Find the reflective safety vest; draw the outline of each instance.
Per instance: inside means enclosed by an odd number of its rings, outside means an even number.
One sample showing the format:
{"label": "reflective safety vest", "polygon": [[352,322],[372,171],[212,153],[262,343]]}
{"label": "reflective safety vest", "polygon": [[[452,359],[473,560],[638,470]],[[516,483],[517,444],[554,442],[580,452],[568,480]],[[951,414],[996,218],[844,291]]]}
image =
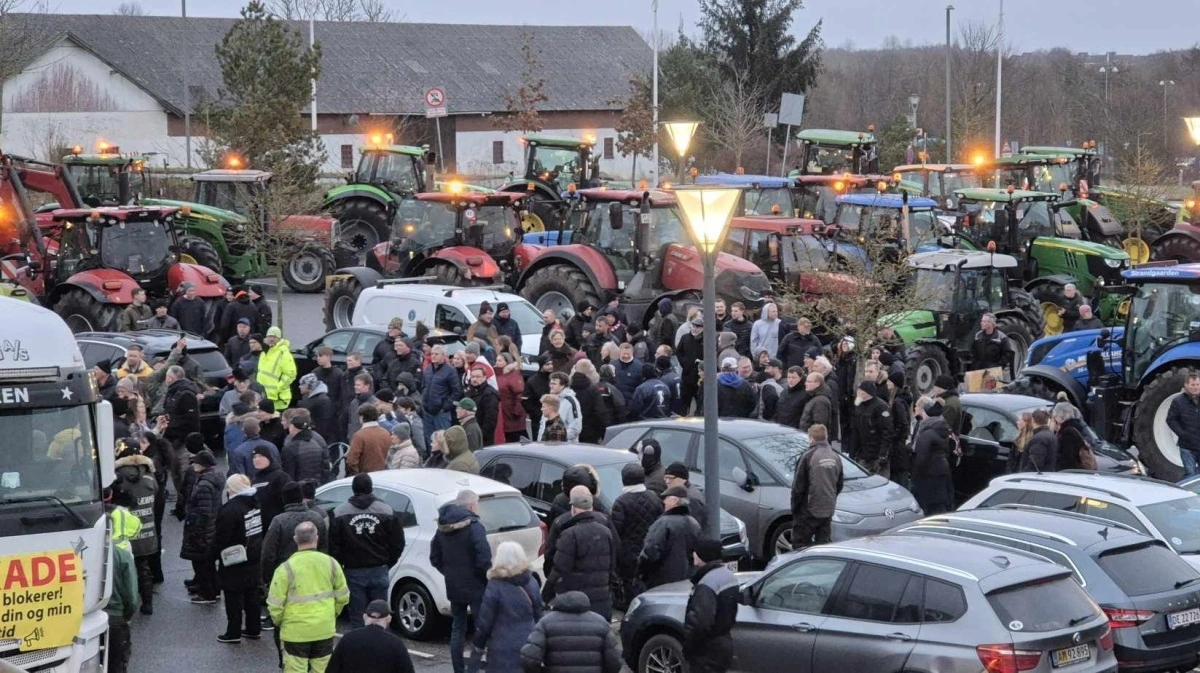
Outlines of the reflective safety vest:
{"label": "reflective safety vest", "polygon": [[142,526],[141,520],[124,507],[117,506],[110,513],[113,540],[114,544],[132,553],[130,541],[137,537],[141,530]]}
{"label": "reflective safety vest", "polygon": [[279,339],[274,346],[263,352],[259,360],[256,377],[257,382],[262,385],[267,396],[274,404],[277,412],[281,412],[290,406],[291,398],[291,385],[296,377],[297,371],[294,359],[290,351],[290,342],[285,339]]}
{"label": "reflective safety vest", "polygon": [[287,642],[309,642],[332,638],[336,633],[336,617],[349,601],[349,593],[344,574],[339,564],[331,556],[315,550],[303,550],[297,552],[275,570],[267,599],[270,616],[280,629],[280,640]]}

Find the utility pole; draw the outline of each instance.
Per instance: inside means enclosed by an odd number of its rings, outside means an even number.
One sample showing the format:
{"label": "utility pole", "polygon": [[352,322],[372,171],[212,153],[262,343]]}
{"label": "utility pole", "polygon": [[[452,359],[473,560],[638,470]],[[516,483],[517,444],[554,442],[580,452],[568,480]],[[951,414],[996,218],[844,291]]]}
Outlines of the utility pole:
{"label": "utility pole", "polygon": [[951,93],[951,12],[955,9],[953,5],[946,5],[946,12],[945,94],[945,163],[953,163],[951,136],[952,126]]}
{"label": "utility pole", "polygon": [[[189,78],[189,64],[184,64],[183,73],[183,97],[185,132],[185,141],[186,167],[190,170],[192,166],[191,119],[190,89]],[[181,18],[186,19],[186,0],[181,0]]]}
{"label": "utility pole", "polygon": [[1163,89],[1163,143],[1164,149],[1170,150],[1168,124],[1168,87],[1176,84],[1175,80],[1163,80],[1158,83]]}
{"label": "utility pole", "polygon": [[[652,161],[654,183],[655,187],[661,181],[659,176],[660,164],[658,135],[659,131],[659,88],[658,84],[659,74],[658,60],[659,40],[657,25],[658,0],[652,0],[652,11],[653,15],[652,28],[653,53],[652,96],[652,118],[653,138]],[[636,176],[631,177],[636,185]]]}
{"label": "utility pole", "polygon": [[1001,151],[1002,80],[1002,63],[1005,34],[1004,33],[1004,0],[999,0],[999,21],[997,49],[996,91],[994,157],[1000,157]]}
{"label": "utility pole", "polygon": [[[316,133],[318,128],[317,115],[316,84],[316,79],[314,75],[311,79],[311,101],[310,106],[311,128],[312,132]],[[309,27],[310,31],[310,51],[315,50],[315,22],[314,18],[310,17]],[[440,147],[439,149],[439,160],[440,158]]]}

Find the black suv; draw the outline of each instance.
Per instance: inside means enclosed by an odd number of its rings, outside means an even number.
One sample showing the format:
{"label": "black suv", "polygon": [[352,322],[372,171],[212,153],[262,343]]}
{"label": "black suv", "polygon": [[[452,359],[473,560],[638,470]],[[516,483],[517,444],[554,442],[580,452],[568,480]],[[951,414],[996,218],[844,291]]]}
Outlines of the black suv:
{"label": "black suv", "polygon": [[[154,329],[132,332],[79,332],[75,336],[86,364],[89,368],[106,359],[112,363],[114,370],[123,363],[129,346],[139,344],[143,349],[146,362],[152,363],[160,357],[167,357],[181,335],[186,337],[186,355],[199,366],[203,381],[206,385],[218,390],[225,388],[232,371],[217,345],[211,341],[192,335],[187,335],[175,330]],[[209,447],[216,449],[223,447],[224,419],[220,418],[218,410],[220,395],[203,395],[200,400],[202,432]]]}

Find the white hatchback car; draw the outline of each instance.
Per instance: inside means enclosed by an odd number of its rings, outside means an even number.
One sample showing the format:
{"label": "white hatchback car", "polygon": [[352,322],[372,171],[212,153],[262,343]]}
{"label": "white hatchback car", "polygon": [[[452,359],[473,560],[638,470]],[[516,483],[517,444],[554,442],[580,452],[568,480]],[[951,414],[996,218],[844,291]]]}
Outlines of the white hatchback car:
{"label": "white hatchback car", "polygon": [[[452,609],[446,595],[444,578],[430,563],[430,545],[437,528],[438,508],[454,500],[461,490],[471,490],[479,495],[479,517],[486,530],[493,553],[501,542],[512,540],[522,545],[541,583],[542,560],[539,555],[544,540],[540,520],[517,489],[486,478],[461,472],[437,469],[381,470],[371,473],[375,495],[388,504],[398,513],[405,527],[405,546],[399,562],[389,571],[389,600],[394,613],[393,626],[404,636],[415,639],[425,639],[434,636]],[[317,489],[316,503],[329,512],[347,501],[352,494],[351,478],[342,478]]]}

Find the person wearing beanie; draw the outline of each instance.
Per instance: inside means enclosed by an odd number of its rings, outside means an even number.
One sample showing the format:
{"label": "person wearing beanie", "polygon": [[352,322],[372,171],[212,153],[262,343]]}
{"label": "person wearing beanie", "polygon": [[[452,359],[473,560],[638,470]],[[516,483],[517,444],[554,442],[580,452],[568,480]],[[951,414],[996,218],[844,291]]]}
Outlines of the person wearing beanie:
{"label": "person wearing beanie", "polygon": [[648,363],[642,365],[642,375],[643,381],[635,390],[627,406],[627,415],[629,421],[670,418],[672,414],[673,399],[672,392],[664,382],[659,379],[659,372],[656,366]]}
{"label": "person wearing beanie", "polygon": [[913,406],[913,399],[907,384],[904,372],[892,371],[888,376],[886,387],[889,406],[893,423],[892,443],[889,454],[889,470],[887,475],[890,480],[908,488],[912,456],[910,441],[912,422],[911,410]]}
{"label": "person wearing beanie", "polygon": [[[259,639],[262,629],[259,594],[262,574],[260,565],[264,525],[255,492],[246,475],[234,474],[226,480],[225,491],[228,498],[218,511],[213,547],[218,558],[218,579],[223,592],[227,622],[226,629],[217,639],[219,643],[241,643],[242,638]],[[244,558],[227,564],[224,551],[240,546],[244,551]]]}
{"label": "person wearing beanie", "polygon": [[273,518],[284,510],[283,495],[283,487],[293,480],[281,469],[277,453],[272,445],[258,445],[253,449],[252,458],[255,475],[252,481],[262,513],[262,525],[268,528]]}
{"label": "person wearing beanie", "polygon": [[221,505],[225,482],[224,476],[216,467],[217,461],[210,450],[204,449],[191,457],[191,469],[197,476],[187,496],[180,557],[191,562],[195,576],[189,590],[196,595],[190,600],[194,604],[215,604],[217,600],[217,581],[212,546],[214,540],[217,514]]}
{"label": "person wearing beanie", "polygon": [[403,523],[391,507],[373,494],[373,483],[370,474],[357,474],[352,481],[353,496],[333,510],[330,532],[330,553],[343,567],[350,590],[350,598],[348,615],[352,624],[356,626],[362,623],[362,615],[369,601],[388,599],[388,571],[398,560],[403,552],[405,540]]}
{"label": "person wearing beanie", "polygon": [[253,379],[256,377],[259,364],[264,351],[264,343],[265,337],[260,333],[252,333],[248,338],[248,344],[249,350],[236,364],[245,374]]}
{"label": "person wearing beanie", "polygon": [[494,321],[495,313],[493,308],[489,302],[485,300],[479,306],[477,319],[467,330],[465,337],[468,344],[476,343],[493,351],[499,350],[498,341],[499,334]]}
{"label": "person wearing beanie", "polygon": [[333,443],[339,441],[340,435],[337,408],[328,385],[318,377],[316,373],[311,372],[301,377],[299,381],[299,390],[301,397],[298,403],[299,408],[308,411],[310,420],[310,429],[320,436],[326,443]]}
{"label": "person wearing beanie", "polygon": [[699,490],[690,480],[690,472],[684,463],[676,461],[666,467],[664,473],[664,479],[668,489],[675,487],[684,488],[688,502],[689,513],[700,525],[703,532],[708,533],[708,520],[706,503],[703,495]]}
{"label": "person wearing beanie", "polygon": [[263,387],[266,397],[272,401],[277,409],[285,409],[290,406],[292,397],[291,386],[297,375],[296,365],[290,349],[290,342],[283,337],[281,328],[273,326],[268,329],[263,343],[264,351],[257,364],[256,381]]}
{"label": "person wearing beanie", "polygon": [[800,417],[798,428],[804,432],[808,432],[809,428],[818,423],[828,428],[833,422],[833,396],[822,374],[813,371],[805,376],[805,391],[807,395],[807,399]]}
{"label": "person wearing beanie", "polygon": [[648,328],[648,339],[654,346],[665,345],[675,348],[675,336],[679,328],[679,321],[674,314],[675,309],[673,300],[668,297],[662,297],[657,304],[657,311],[650,321]]}
{"label": "person wearing beanie", "polygon": [[856,395],[852,429],[854,449],[856,453],[853,457],[874,474],[886,474],[893,441],[893,423],[892,414],[888,402],[879,398],[876,383],[865,379],[859,384]]}
{"label": "person wearing beanie", "polygon": [[733,659],[732,627],[736,621],[741,592],[739,580],[725,565],[722,559],[722,548],[719,540],[704,538],[697,542],[695,554],[697,568],[690,578],[693,585],[685,610],[683,652],[690,671],[697,673],[722,673],[731,666]]}
{"label": "person wearing beanie", "polygon": [[665,467],[661,462],[662,451],[660,443],[654,438],[642,439],[631,449],[639,458],[645,474],[645,482],[646,487],[660,497],[667,487],[665,480]]}
{"label": "person wearing beanie", "polygon": [[328,477],[330,470],[328,446],[329,442],[315,432],[311,424],[311,416],[303,409],[294,409],[289,412],[291,416],[286,426],[288,433],[280,453],[280,462],[283,470],[294,481],[299,482],[310,479],[322,484]]}
{"label": "person wearing beanie", "polygon": [[623,488],[621,493],[613,503],[610,518],[619,542],[616,568],[622,590],[615,603],[617,608],[624,610],[632,599],[646,589],[638,574],[638,561],[646,534],[651,526],[663,513],[662,500],[645,486],[645,470],[638,461],[625,463],[621,471]]}
{"label": "person wearing beanie", "polygon": [[273,317],[273,313],[268,301],[263,295],[264,291],[262,286],[258,284],[249,284],[247,290],[250,302],[255,307],[255,312],[253,320],[252,331],[261,334],[267,332],[274,322]]}
{"label": "person wearing beanie", "polygon": [[583,334],[585,326],[592,322],[596,307],[589,300],[585,300],[576,306],[576,310],[567,323],[565,331],[565,341],[572,349],[579,350],[583,348],[584,342]]}
{"label": "person wearing beanie", "polygon": [[[257,307],[252,303],[248,291],[243,287],[234,287],[234,299],[223,307],[218,326],[218,336],[227,344],[240,336],[244,342],[251,332],[255,331],[255,320],[257,316]],[[236,363],[236,359],[227,361],[231,363]],[[245,335],[241,334],[243,329],[245,330]],[[240,327],[244,323],[244,328]]]}
{"label": "person wearing beanie", "polygon": [[952,434],[956,436],[962,433],[962,406],[959,397],[957,380],[952,376],[943,374],[937,377],[931,393],[933,397],[939,399],[942,405],[942,414]]}
{"label": "person wearing beanie", "polygon": [[520,326],[516,320],[512,318],[510,307],[507,302],[499,302],[497,305],[496,315],[493,321],[496,330],[499,336],[508,336],[519,350],[522,345],[522,336]]}
{"label": "person wearing beanie", "polygon": [[310,521],[318,528],[318,549],[324,552],[328,551],[329,539],[327,530],[328,518],[323,512],[308,508],[304,501],[304,488],[301,482],[292,482],[284,485],[282,490],[284,506],[284,510],[274,518],[269,526],[263,540],[261,561],[264,583],[273,576],[275,569],[297,551],[293,537],[296,528],[301,522]]}

